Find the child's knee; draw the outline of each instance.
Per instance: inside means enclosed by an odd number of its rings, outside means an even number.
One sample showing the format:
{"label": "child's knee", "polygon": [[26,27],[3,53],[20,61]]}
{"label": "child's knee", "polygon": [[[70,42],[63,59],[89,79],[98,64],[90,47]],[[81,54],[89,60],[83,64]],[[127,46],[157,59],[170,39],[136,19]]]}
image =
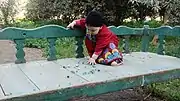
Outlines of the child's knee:
{"label": "child's knee", "polygon": [[113,43],[109,43],[109,48],[114,49],[116,48],[116,45]]}

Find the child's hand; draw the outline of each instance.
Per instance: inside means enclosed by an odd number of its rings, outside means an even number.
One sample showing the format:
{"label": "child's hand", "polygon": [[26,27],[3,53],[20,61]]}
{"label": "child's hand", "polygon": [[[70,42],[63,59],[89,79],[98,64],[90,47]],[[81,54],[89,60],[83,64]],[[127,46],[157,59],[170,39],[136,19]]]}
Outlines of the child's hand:
{"label": "child's hand", "polygon": [[88,64],[93,65],[95,65],[96,64],[95,59],[91,58],[89,58],[88,63]]}
{"label": "child's hand", "polygon": [[68,25],[67,28],[69,28],[73,29],[76,23],[74,20],[73,22]]}

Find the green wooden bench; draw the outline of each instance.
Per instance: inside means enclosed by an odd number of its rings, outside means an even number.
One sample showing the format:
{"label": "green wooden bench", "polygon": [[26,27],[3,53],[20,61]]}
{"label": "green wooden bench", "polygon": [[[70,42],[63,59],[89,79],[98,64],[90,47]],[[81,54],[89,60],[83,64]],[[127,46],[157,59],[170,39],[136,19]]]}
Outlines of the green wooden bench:
{"label": "green wooden bench", "polygon": [[[167,80],[173,79],[180,78],[180,58],[164,55],[164,40],[165,36],[180,36],[180,27],[176,26],[176,27],[163,26],[158,28],[149,28],[148,24],[141,28],[130,28],[125,26],[121,26],[117,27],[112,26],[108,27],[115,33],[119,36],[124,36],[123,45],[124,65],[118,67],[114,67],[106,66],[98,64],[94,66],[87,65],[86,62],[87,58],[83,55],[83,41],[84,35],[82,31],[78,30],[72,30],[56,25],[48,25],[33,29],[27,29],[17,28],[11,27],[0,30],[0,40],[12,40],[15,42],[17,51],[16,54],[17,59],[14,63],[0,64],[0,101],[62,101],[70,99],[75,97],[86,96],[92,96],[96,95],[135,87],[139,86],[143,86],[155,82],[161,82]],[[42,60],[36,61],[26,62],[25,58],[25,54],[23,50],[25,41],[25,40],[29,38],[46,38],[49,43],[49,55],[47,60]],[[76,37],[76,58],[71,58],[57,59],[56,54],[55,43],[58,37]],[[142,47],[140,52],[130,52],[128,40],[130,35],[142,35]],[[149,35],[159,35],[159,44],[157,48],[157,53],[148,52],[149,42]]]}

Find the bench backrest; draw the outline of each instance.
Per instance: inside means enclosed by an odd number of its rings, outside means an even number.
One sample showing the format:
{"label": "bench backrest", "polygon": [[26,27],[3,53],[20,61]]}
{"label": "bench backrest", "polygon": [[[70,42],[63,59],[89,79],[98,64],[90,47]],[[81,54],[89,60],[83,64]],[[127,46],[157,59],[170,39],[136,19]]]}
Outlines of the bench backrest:
{"label": "bench backrest", "polygon": [[[76,29],[76,30],[67,29],[61,26],[57,25],[46,25],[44,26],[32,29],[27,29],[11,27],[8,27],[4,29],[0,30],[0,40],[12,40],[15,42],[17,51],[16,55],[17,61],[16,59],[15,63],[25,63],[26,61],[24,57],[25,57],[25,53],[23,49],[24,47],[25,39],[32,38],[47,38],[47,39],[49,43],[49,55],[47,59],[48,60],[50,61],[58,59],[56,57],[55,41],[56,43],[57,38],[62,37],[76,37],[76,42],[77,40],[76,46],[77,44],[76,53],[76,58],[80,58],[84,57],[83,50],[83,41],[84,35],[82,31]],[[114,27],[116,26],[109,26],[110,30],[119,36],[124,36],[123,43],[123,48],[125,53],[129,53],[129,42],[128,44],[129,36],[132,35],[142,35],[142,44],[141,51],[145,52],[148,51],[149,43],[149,36],[152,35],[159,35],[159,39],[158,41],[159,43],[157,51],[158,54],[164,54],[164,40],[165,36],[180,36],[180,26],[171,27],[169,26],[162,26],[158,28],[149,28],[149,26],[145,24],[143,28],[132,28],[124,26]]]}

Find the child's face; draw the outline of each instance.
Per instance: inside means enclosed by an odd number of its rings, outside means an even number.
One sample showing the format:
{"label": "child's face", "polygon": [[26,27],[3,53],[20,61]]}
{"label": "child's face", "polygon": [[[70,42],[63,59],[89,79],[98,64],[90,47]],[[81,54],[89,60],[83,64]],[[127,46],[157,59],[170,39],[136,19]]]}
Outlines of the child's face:
{"label": "child's face", "polygon": [[102,27],[98,27],[86,26],[87,30],[87,34],[95,35],[98,34],[98,33],[101,28]]}

